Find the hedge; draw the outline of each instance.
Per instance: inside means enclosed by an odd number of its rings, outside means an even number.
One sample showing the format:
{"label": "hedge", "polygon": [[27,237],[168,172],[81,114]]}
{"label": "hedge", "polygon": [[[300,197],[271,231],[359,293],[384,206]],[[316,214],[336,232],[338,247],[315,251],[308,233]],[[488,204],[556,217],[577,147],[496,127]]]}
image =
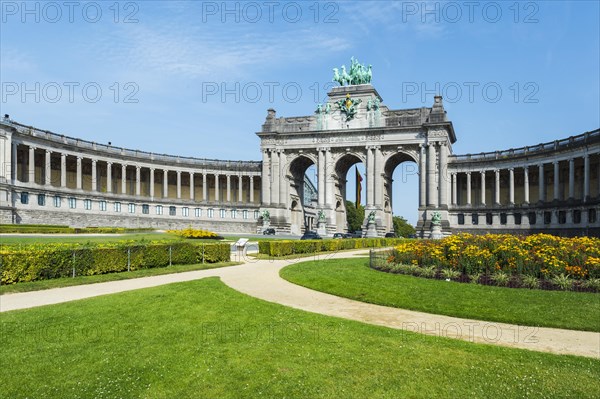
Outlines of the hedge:
{"label": "hedge", "polygon": [[96,227],[74,228],[64,225],[24,225],[4,224],[0,226],[0,233],[18,233],[41,234],[77,234],[92,233],[101,234],[99,233],[108,234],[122,233],[143,232],[154,231],[154,228],[133,228],[111,227]]}
{"label": "hedge", "polygon": [[259,253],[275,257],[297,254],[304,254],[322,252],[328,252],[340,250],[368,248],[394,246],[405,239],[400,238],[363,238],[359,239],[337,239],[315,240],[286,240],[276,241],[272,240],[259,242]]}
{"label": "hedge", "polygon": [[170,264],[188,264],[224,262],[230,260],[230,244],[159,243],[152,242],[147,244],[134,243],[69,245],[59,244],[8,245],[0,247],[0,258],[1,284],[8,284],[64,277],[70,277],[74,275],[93,275],[166,266]]}

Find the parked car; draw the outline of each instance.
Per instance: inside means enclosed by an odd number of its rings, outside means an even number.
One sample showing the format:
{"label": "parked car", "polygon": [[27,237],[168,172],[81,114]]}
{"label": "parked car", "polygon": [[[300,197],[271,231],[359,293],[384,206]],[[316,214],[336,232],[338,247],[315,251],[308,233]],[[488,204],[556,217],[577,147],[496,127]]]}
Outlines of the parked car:
{"label": "parked car", "polygon": [[396,234],[394,233],[396,232],[389,232],[385,234],[385,238],[397,238]]}
{"label": "parked car", "polygon": [[347,235],[348,237],[346,238],[362,238],[362,231],[356,231],[353,233],[348,233]]}
{"label": "parked car", "polygon": [[322,237],[320,235],[313,231],[308,231],[303,234],[303,236],[299,239],[304,240],[315,240],[322,239]]}
{"label": "parked car", "polygon": [[333,238],[336,239],[340,239],[351,238],[351,236],[349,234],[345,233],[341,233],[337,232],[339,233],[334,233]]}
{"label": "parked car", "polygon": [[263,231],[263,235],[275,235],[276,233],[275,229],[273,228],[268,228]]}

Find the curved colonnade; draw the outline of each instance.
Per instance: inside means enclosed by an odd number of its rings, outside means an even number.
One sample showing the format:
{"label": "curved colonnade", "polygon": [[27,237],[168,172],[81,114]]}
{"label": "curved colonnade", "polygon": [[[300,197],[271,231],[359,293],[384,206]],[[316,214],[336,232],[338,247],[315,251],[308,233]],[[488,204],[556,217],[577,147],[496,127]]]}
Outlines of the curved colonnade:
{"label": "curved colonnade", "polygon": [[5,118],[0,124],[0,154],[2,158],[0,174],[0,207],[1,223],[46,224],[66,224],[77,227],[98,226],[177,228],[192,226],[227,232],[253,232],[256,228],[256,220],[259,216],[261,177],[260,162],[226,161],[169,156],[119,148],[64,136],[23,125]]}
{"label": "curved colonnade", "polygon": [[600,204],[600,129],[564,139],[523,148],[472,155],[449,155],[446,178],[450,181],[451,199],[449,209],[449,223],[453,231],[481,232],[490,230],[512,232],[550,232],[555,234],[600,235],[600,224],[598,218],[598,208]]}

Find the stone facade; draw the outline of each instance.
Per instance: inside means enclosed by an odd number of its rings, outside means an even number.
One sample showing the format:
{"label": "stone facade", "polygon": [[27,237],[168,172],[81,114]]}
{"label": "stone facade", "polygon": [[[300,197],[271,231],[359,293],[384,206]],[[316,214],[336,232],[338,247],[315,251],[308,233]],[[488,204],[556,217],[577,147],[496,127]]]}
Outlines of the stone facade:
{"label": "stone facade", "polygon": [[[452,124],[446,117],[441,97],[436,97],[433,107],[402,110],[391,110],[386,107],[377,91],[369,84],[344,87],[336,87],[328,94],[329,99],[327,103],[319,107],[315,115],[289,118],[277,118],[274,110],[269,110],[261,132],[256,133],[261,138],[263,186],[263,205],[272,215],[272,223],[280,229],[299,235],[304,229],[300,215],[304,212],[300,199],[302,195],[300,182],[309,166],[316,165],[318,177],[318,192],[317,211],[322,211],[325,216],[322,232],[328,235],[347,230],[345,201],[346,195],[346,175],[352,165],[361,162],[366,166],[366,214],[375,213],[375,229],[380,236],[392,230],[392,173],[401,162],[416,162],[425,173],[420,173],[420,214],[423,220],[430,220],[433,211],[448,207],[447,182],[436,178],[442,171],[442,166],[437,160],[439,156],[444,165],[451,151],[451,144],[456,141]],[[339,103],[348,100],[356,102],[354,117],[349,119],[340,109]],[[443,224],[447,232],[449,227],[447,210],[444,214]],[[367,217],[363,224],[363,235],[367,233]],[[420,229],[426,226],[420,222]]]}
{"label": "stone facade", "polygon": [[[365,165],[366,211],[362,234],[381,235],[392,230],[392,174],[402,162],[414,162],[419,175],[419,219],[416,227],[420,237],[427,238],[433,234],[432,216],[439,212],[442,235],[460,232],[502,232],[600,235],[600,222],[597,215],[600,202],[600,129],[562,140],[517,149],[472,155],[453,155],[452,145],[456,140],[454,129],[446,114],[441,97],[436,96],[432,107],[395,110],[388,108],[371,84],[335,87],[328,95],[327,103],[320,105],[312,115],[296,117],[277,117],[275,110],[270,109],[260,132],[262,161],[225,161],[178,157],[112,147],[56,134],[20,124],[7,118],[0,122],[0,223],[67,224],[73,226],[115,226],[172,228],[194,226],[221,232],[257,232],[267,224],[281,232],[300,234],[306,230],[317,230],[326,235],[346,231],[346,175],[353,165],[360,162]],[[318,177],[316,191],[306,179],[305,172],[312,165],[316,166]],[[262,221],[263,211],[269,211],[270,221]],[[374,214],[374,223],[367,220],[369,214]]]}
{"label": "stone facade", "polygon": [[225,232],[254,232],[259,218],[261,176],[259,162],[224,161],[178,157],[112,147],[56,134],[23,125],[5,118],[0,124],[0,217],[1,223],[38,224],[66,224],[77,227],[94,226],[111,226],[168,228],[194,226]]}

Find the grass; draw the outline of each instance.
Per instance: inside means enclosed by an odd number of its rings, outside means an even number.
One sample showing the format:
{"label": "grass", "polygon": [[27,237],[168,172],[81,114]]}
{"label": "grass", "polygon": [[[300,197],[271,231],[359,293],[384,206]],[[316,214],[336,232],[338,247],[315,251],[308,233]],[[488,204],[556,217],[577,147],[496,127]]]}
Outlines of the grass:
{"label": "grass", "polygon": [[239,262],[221,262],[219,263],[212,263],[188,265],[176,265],[165,267],[138,270],[127,272],[111,273],[99,275],[87,276],[77,276],[74,278],[61,278],[28,282],[6,285],[0,285],[0,295],[12,293],[36,291],[64,287],[89,284],[153,276],[186,272],[191,271],[217,268],[242,264]]}
{"label": "grass", "polygon": [[320,291],[343,297],[376,304],[425,312],[466,318],[531,326],[560,328],[600,332],[600,295],[591,293],[564,292],[505,288],[456,283],[381,272],[368,268],[368,259],[353,258],[347,259],[305,262],[286,267],[280,271],[281,277],[291,282]]}
{"label": "grass", "polygon": [[269,397],[304,398],[363,398],[534,397],[600,397],[600,361],[588,358],[556,355],[483,345],[417,334],[309,313],[258,300],[232,290],[215,278],[209,278],[37,308],[3,313],[0,322],[2,341],[0,348],[0,397],[13,398],[112,398],[117,397],[140,398],[246,398]]}

